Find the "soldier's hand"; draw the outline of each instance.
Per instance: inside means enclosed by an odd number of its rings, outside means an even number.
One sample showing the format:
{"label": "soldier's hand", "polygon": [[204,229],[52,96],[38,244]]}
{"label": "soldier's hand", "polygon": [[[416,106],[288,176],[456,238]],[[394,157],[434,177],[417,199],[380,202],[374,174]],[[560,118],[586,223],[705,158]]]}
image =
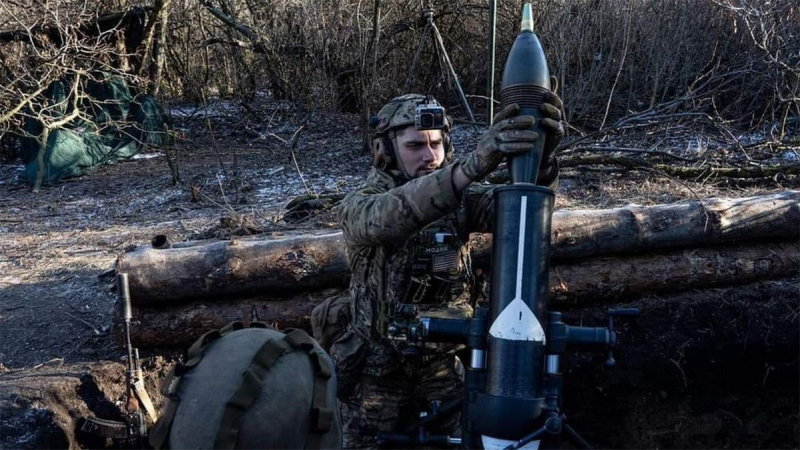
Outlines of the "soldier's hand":
{"label": "soldier's hand", "polygon": [[563,119],[563,102],[557,94],[558,85],[556,77],[552,76],[550,77],[552,92],[546,93],[541,109],[543,117],[540,123],[546,134],[539,174],[539,183],[546,184],[555,177],[557,171],[555,161],[555,154],[558,146],[565,133],[565,127]]}
{"label": "soldier's hand", "polygon": [[535,142],[539,139],[539,134],[530,130],[537,120],[531,116],[515,116],[519,111],[519,107],[516,103],[506,107],[495,116],[494,123],[481,137],[475,150],[468,155],[462,163],[462,169],[465,175],[472,181],[478,181],[493,171],[506,155],[518,155],[532,150]]}

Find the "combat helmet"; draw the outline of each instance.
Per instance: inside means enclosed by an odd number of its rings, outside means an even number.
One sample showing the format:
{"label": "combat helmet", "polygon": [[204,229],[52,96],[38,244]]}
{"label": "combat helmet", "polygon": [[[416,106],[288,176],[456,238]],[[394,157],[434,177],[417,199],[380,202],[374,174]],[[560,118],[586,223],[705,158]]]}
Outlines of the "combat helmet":
{"label": "combat helmet", "polygon": [[418,107],[430,106],[440,108],[443,114],[442,135],[445,152],[444,166],[452,162],[454,153],[450,132],[452,125],[451,118],[444,113],[444,109],[433,97],[420,94],[406,94],[394,98],[382,107],[376,116],[371,117],[371,124],[373,128],[373,141],[372,146],[373,166],[381,170],[395,172],[406,180],[412,178],[403,165],[396,144],[396,132],[408,126],[415,126],[419,129],[427,129],[420,127],[418,111]]}
{"label": "combat helmet", "polygon": [[333,362],[320,346],[302,330],[279,331],[254,322],[249,329],[237,322],[222,329],[207,333],[188,350],[188,362],[175,365],[163,384],[162,392],[168,401],[150,436],[150,443],[155,448],[191,449],[246,448],[277,449],[341,449],[341,424],[336,399],[336,380]]}

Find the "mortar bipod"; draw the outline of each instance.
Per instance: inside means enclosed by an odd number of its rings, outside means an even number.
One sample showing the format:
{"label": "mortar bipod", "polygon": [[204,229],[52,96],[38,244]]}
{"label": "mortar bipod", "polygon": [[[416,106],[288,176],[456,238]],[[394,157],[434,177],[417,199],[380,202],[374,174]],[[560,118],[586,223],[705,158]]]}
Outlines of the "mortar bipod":
{"label": "mortar bipod", "polygon": [[[488,313],[487,308],[476,308],[472,319],[453,319],[425,318],[393,324],[393,333],[408,344],[419,344],[427,342],[465,343],[470,356],[465,366],[464,395],[463,399],[454,400],[444,405],[433,404],[431,412],[423,415],[419,421],[398,433],[378,435],[378,446],[396,444],[408,446],[427,445],[466,448],[475,448],[479,435],[475,426],[493,415],[504,416],[488,409],[480,402],[485,384],[487,319]],[[560,355],[568,351],[608,351],[606,366],[613,366],[615,362],[611,353],[617,342],[617,334],[614,328],[614,317],[631,317],[640,314],[637,308],[608,309],[607,316],[607,327],[593,327],[571,326],[562,322],[560,312],[548,311],[547,338],[547,352],[544,377],[544,400],[532,431],[519,433],[519,438],[507,442],[496,449],[518,449],[548,436],[557,437],[562,435],[580,448],[592,448],[568,422],[566,417],[560,410],[562,391],[562,375],[560,371]],[[459,411],[459,402],[462,415],[462,434],[460,438],[429,433],[423,428],[435,421]]]}

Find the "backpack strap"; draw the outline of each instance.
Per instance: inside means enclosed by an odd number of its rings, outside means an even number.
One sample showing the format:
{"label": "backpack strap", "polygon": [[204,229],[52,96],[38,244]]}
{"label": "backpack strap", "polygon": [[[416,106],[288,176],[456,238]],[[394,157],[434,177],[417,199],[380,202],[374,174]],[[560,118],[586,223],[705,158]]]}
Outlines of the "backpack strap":
{"label": "backpack strap", "polygon": [[205,333],[196,341],[192,345],[187,352],[187,362],[183,363],[179,362],[171,368],[162,384],[161,391],[166,400],[163,412],[154,426],[149,436],[149,444],[156,449],[165,448],[175,414],[180,403],[180,399],[177,393],[182,377],[196,366],[202,359],[205,349],[210,343],[231,332],[244,328],[244,324],[240,322],[233,322],[218,330],[213,330]]}
{"label": "backpack strap", "polygon": [[320,331],[319,336],[314,336],[319,340],[324,338],[325,331],[328,326],[328,317],[331,308],[333,304],[336,300],[336,297],[332,297],[324,302],[323,302],[321,314],[319,327]]}
{"label": "backpack strap", "polygon": [[313,341],[303,330],[295,329],[290,331],[285,338],[293,347],[305,350],[310,358],[315,371],[315,377],[311,409],[309,436],[304,447],[309,450],[320,449],[324,435],[330,430],[335,418],[334,411],[327,407],[328,382],[333,374],[324,353],[315,346]]}
{"label": "backpack strap", "polygon": [[271,339],[264,342],[254,357],[250,365],[243,374],[242,383],[227,403],[214,443],[214,449],[231,449],[235,448],[242,418],[247,410],[259,396],[261,392],[263,379],[270,368],[281,356],[294,350],[284,338],[279,340]]}

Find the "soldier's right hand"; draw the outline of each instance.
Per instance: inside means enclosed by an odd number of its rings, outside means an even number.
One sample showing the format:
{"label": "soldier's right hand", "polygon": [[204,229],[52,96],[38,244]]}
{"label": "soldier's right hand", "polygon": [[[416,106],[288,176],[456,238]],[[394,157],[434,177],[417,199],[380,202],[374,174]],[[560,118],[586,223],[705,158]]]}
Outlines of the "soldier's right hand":
{"label": "soldier's right hand", "polygon": [[475,181],[481,180],[490,173],[495,170],[505,156],[521,154],[532,150],[536,142],[540,137],[538,133],[531,131],[536,119],[532,116],[515,116],[519,111],[519,105],[513,104],[508,106],[494,116],[494,124],[481,137],[475,150],[465,157],[462,163],[462,169],[464,173],[470,180]]}

